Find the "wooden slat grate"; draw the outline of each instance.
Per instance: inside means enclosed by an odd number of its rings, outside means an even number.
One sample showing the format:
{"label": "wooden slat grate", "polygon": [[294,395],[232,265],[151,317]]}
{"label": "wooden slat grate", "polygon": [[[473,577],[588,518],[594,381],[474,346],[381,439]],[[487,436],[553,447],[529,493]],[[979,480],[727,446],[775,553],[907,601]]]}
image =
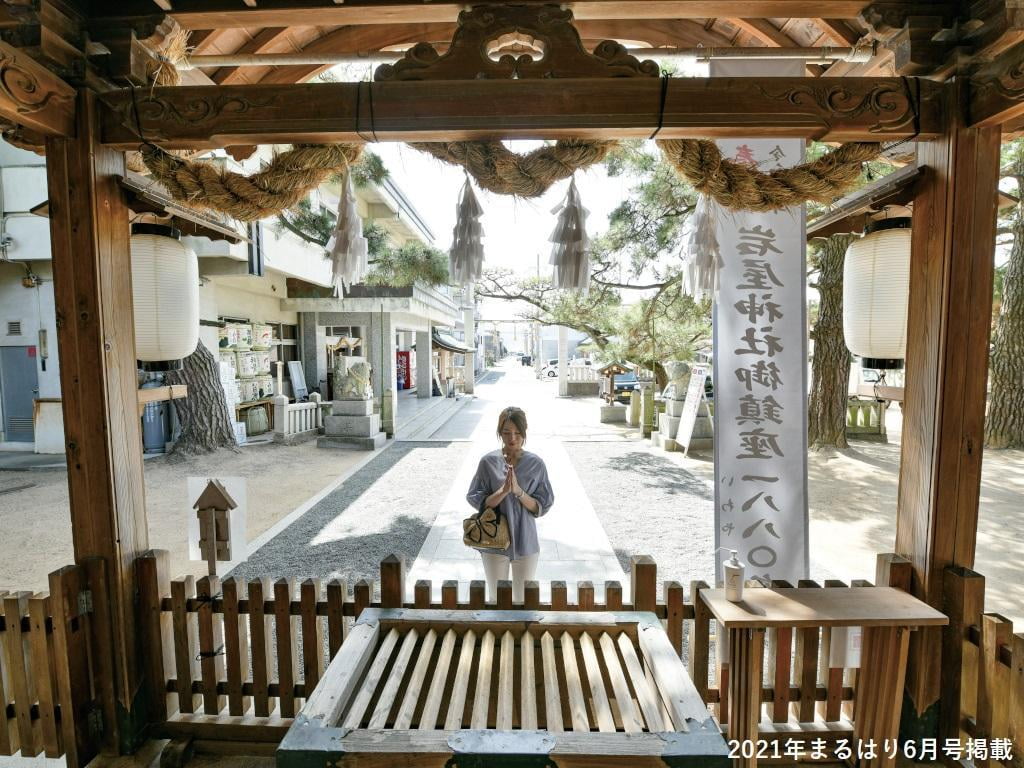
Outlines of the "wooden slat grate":
{"label": "wooden slat grate", "polygon": [[421,631],[414,627],[404,631],[393,627],[382,636],[358,690],[340,722],[344,727],[378,730],[534,730],[590,732],[661,732],[674,729],[657,704],[660,693],[646,673],[647,667],[629,634],[613,630],[590,632],[505,632],[447,629],[440,644],[434,628]]}

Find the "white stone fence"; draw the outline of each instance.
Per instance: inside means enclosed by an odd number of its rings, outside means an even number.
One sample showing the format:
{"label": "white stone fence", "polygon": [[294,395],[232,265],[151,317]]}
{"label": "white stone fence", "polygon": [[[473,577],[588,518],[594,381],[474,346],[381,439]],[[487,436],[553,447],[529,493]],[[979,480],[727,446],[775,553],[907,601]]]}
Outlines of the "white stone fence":
{"label": "white stone fence", "polygon": [[596,371],[592,366],[578,365],[570,365],[568,367],[568,381],[573,382],[587,382],[598,381],[599,378]]}
{"label": "white stone fence", "polygon": [[315,392],[310,394],[308,402],[289,403],[288,398],[283,395],[277,395],[273,397],[274,410],[274,440],[282,442],[292,442],[317,436],[323,424],[323,413],[321,407],[321,395]]}

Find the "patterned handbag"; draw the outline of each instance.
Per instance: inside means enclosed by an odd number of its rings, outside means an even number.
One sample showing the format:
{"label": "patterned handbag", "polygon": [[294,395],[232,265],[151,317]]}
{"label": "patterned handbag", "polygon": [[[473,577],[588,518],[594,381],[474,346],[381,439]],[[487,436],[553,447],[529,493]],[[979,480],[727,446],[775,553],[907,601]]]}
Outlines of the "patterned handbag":
{"label": "patterned handbag", "polygon": [[495,510],[489,507],[478,513],[471,515],[463,520],[463,541],[465,545],[475,548],[502,551],[508,548],[510,544],[510,537],[507,519]]}

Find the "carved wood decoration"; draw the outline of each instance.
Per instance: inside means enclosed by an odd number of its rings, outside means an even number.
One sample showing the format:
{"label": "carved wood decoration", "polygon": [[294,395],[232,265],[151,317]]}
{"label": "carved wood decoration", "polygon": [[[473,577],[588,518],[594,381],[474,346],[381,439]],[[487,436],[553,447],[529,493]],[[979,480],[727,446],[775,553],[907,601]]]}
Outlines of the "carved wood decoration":
{"label": "carved wood decoration", "polygon": [[969,122],[973,126],[999,125],[1013,121],[1024,115],[1024,42],[1009,50],[971,78],[969,117]]}
{"label": "carved wood decoration", "polygon": [[[381,141],[439,141],[520,138],[647,138],[658,123],[661,78],[616,78],[495,80],[400,82],[362,83],[325,83],[282,86],[160,87],[137,93],[143,134],[166,149],[206,148],[255,143],[320,143],[364,140],[375,135]],[[911,96],[901,78],[773,78],[769,84],[763,78],[677,78],[668,89],[660,138],[711,138],[729,136],[801,136],[833,141],[886,141],[914,136],[916,85]],[[104,93],[103,142],[124,149],[138,148],[130,91]],[[939,84],[922,79],[918,106],[921,141],[937,136],[941,111],[937,98]],[[529,106],[528,110],[506,108],[516,104]],[[369,102],[373,98],[372,127]]]}
{"label": "carved wood decoration", "polygon": [[75,92],[72,87],[21,51],[0,41],[0,117],[42,135],[59,136],[70,136],[74,134],[75,112]]}
{"label": "carved wood decoration", "polygon": [[629,54],[624,46],[612,40],[602,41],[592,54],[584,49],[578,32],[572,25],[573,13],[556,5],[493,5],[475,7],[459,14],[458,26],[447,52],[442,55],[429,43],[419,43],[394,64],[383,64],[375,71],[375,80],[439,80],[614,77],[659,76],[657,63],[649,60],[641,62]]}

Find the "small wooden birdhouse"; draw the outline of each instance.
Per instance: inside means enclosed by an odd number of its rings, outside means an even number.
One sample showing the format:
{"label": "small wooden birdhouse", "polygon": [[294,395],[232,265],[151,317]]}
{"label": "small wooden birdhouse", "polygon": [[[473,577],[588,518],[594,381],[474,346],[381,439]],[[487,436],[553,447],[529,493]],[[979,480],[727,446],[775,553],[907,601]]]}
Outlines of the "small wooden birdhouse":
{"label": "small wooden birdhouse", "polygon": [[200,495],[193,507],[197,512],[200,528],[199,546],[202,557],[207,561],[209,574],[216,575],[216,561],[231,561],[231,553],[229,512],[237,507],[236,503],[223,485],[217,479],[210,479],[206,487]]}

